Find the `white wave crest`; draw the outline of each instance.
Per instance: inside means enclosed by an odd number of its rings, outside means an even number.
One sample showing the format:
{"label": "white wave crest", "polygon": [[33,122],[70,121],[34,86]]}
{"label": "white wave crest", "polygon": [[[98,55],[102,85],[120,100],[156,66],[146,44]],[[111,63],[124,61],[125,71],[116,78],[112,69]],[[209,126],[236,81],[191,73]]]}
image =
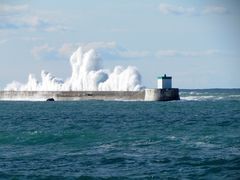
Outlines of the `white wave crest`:
{"label": "white wave crest", "polygon": [[101,60],[96,53],[94,49],[84,52],[82,47],[79,47],[72,55],[70,58],[70,61],[72,69],[72,76],[65,81],[55,77],[50,73],[43,71],[41,73],[41,79],[40,83],[32,74],[29,75],[27,84],[22,84],[15,81],[7,85],[4,90],[9,91],[88,91],[136,91],[142,89],[141,82],[141,75],[135,67],[129,66],[126,69],[120,66],[116,66],[112,72],[110,70],[102,69],[101,64]]}

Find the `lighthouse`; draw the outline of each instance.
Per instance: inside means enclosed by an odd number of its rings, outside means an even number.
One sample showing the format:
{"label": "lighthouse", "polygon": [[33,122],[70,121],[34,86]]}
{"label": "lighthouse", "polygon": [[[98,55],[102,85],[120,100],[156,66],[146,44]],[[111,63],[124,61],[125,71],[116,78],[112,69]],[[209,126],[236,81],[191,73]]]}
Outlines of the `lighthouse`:
{"label": "lighthouse", "polygon": [[157,88],[147,89],[145,89],[145,96],[144,100],[147,101],[165,101],[176,100],[180,100],[179,93],[179,89],[177,88],[172,88],[172,77],[165,74],[163,75],[165,76],[159,76],[157,82]]}
{"label": "lighthouse", "polygon": [[167,76],[165,73],[164,76],[160,76],[158,77],[157,86],[158,89],[171,89],[172,87],[172,77],[171,76]]}

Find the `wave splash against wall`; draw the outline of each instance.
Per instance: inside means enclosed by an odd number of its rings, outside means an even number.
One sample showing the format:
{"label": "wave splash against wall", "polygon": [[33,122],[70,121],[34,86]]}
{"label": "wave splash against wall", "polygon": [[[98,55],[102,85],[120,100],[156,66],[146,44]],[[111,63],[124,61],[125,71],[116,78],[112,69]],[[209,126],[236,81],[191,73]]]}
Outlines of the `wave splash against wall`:
{"label": "wave splash against wall", "polygon": [[136,91],[142,89],[141,82],[141,75],[135,67],[129,66],[126,69],[121,66],[116,66],[113,71],[102,69],[101,64],[101,60],[93,49],[88,51],[84,52],[82,47],[79,47],[72,55],[70,58],[70,61],[72,69],[72,76],[65,81],[55,77],[50,73],[43,71],[41,73],[41,79],[40,83],[32,74],[29,75],[27,84],[22,84],[15,81],[7,85],[4,90],[9,91]]}

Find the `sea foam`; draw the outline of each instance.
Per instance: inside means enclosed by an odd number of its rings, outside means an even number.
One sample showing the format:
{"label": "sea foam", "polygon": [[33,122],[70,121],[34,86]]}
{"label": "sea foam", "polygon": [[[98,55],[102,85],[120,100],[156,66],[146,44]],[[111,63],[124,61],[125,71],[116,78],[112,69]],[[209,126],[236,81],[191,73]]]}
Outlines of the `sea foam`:
{"label": "sea foam", "polygon": [[135,67],[129,66],[125,68],[121,66],[116,66],[113,71],[107,70],[102,68],[100,58],[94,49],[91,49],[85,52],[82,47],[80,47],[71,55],[70,59],[72,71],[72,76],[64,81],[54,76],[50,73],[43,70],[41,73],[41,79],[40,83],[31,73],[28,78],[28,82],[25,84],[20,83],[15,81],[7,85],[4,90],[9,91],[136,91],[142,89],[141,80],[141,75]]}

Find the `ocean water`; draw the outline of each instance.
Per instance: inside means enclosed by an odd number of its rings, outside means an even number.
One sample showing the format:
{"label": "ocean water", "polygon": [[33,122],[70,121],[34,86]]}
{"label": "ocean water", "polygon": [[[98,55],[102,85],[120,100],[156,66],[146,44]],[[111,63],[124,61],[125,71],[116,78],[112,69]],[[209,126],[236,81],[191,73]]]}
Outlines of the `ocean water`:
{"label": "ocean water", "polygon": [[110,101],[49,102],[0,102],[0,179],[240,179],[240,89],[229,90],[219,89],[209,90],[180,90],[181,101],[162,102]]}

